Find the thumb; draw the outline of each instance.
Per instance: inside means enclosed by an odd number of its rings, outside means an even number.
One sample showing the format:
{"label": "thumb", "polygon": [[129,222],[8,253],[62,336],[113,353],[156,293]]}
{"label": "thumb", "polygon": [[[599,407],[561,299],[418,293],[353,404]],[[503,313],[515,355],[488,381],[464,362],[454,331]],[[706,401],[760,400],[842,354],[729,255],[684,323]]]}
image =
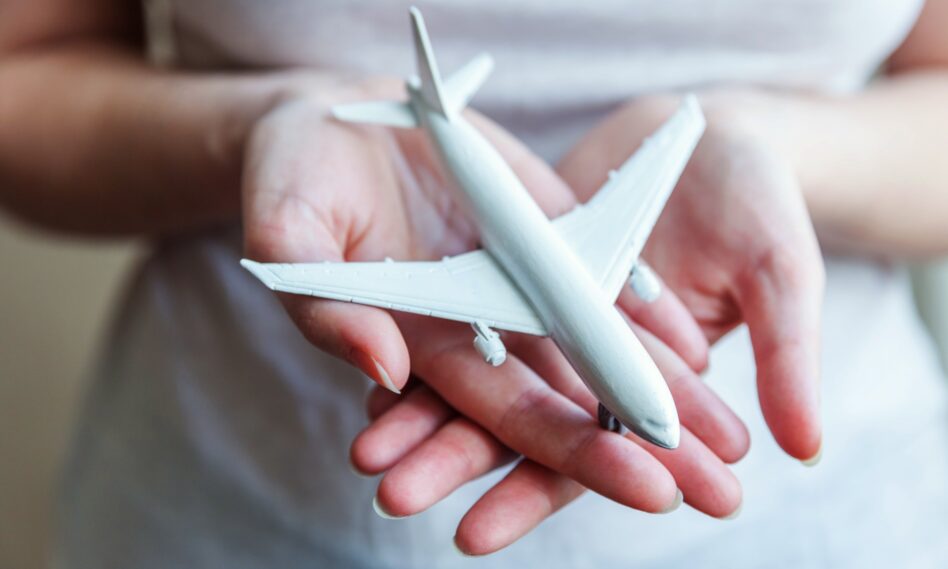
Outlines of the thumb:
{"label": "thumb", "polygon": [[281,293],[280,298],[288,313],[307,340],[319,348],[354,365],[379,385],[396,394],[400,394],[408,380],[410,363],[406,344],[392,316],[382,309],[328,300],[314,299]]}
{"label": "thumb", "polygon": [[[388,312],[378,308],[285,293],[277,293],[289,316],[307,340],[317,347],[355,366],[379,385],[398,395],[408,380],[410,365],[407,347],[395,320]],[[255,261],[290,263],[297,262],[346,261],[342,247],[334,234],[318,215],[307,215],[305,206],[294,204],[294,213],[278,216],[280,223],[268,223],[260,212],[263,208],[252,211],[246,207],[244,213],[244,250],[247,257]]]}

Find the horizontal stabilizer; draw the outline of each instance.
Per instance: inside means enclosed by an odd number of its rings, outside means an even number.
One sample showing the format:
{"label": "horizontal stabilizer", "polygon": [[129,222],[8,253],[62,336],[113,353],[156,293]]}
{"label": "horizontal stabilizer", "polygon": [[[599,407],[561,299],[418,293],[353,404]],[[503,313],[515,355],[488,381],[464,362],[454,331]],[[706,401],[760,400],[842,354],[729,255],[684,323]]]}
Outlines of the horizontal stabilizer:
{"label": "horizontal stabilizer", "polygon": [[337,105],[331,108],[332,115],[337,119],[344,121],[358,123],[375,124],[401,128],[413,128],[419,126],[414,112],[408,104],[394,101],[378,101],[376,102],[365,102]]}
{"label": "horizontal stabilizer", "polygon": [[488,53],[482,53],[449,76],[444,82],[443,87],[448,104],[452,111],[461,111],[466,107],[471,99],[488,77],[493,69],[493,59]]}

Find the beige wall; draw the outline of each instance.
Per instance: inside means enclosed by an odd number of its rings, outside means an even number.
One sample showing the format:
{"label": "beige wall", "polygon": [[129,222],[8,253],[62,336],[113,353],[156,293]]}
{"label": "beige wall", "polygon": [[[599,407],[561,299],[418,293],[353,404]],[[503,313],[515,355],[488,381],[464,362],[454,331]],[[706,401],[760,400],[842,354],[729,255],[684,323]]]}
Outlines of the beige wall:
{"label": "beige wall", "polygon": [[[106,323],[109,309],[137,252],[128,244],[75,242],[29,233],[0,218],[0,568],[36,569],[42,566],[56,471],[63,454],[85,370]],[[941,334],[943,352],[948,354],[948,264],[941,268],[922,272],[917,280],[924,313]]]}
{"label": "beige wall", "polygon": [[0,217],[0,568],[35,569],[43,565],[44,540],[47,534],[55,473],[65,447],[84,371],[107,318],[108,309],[133,258],[135,249],[127,244],[82,243],[29,233]]}

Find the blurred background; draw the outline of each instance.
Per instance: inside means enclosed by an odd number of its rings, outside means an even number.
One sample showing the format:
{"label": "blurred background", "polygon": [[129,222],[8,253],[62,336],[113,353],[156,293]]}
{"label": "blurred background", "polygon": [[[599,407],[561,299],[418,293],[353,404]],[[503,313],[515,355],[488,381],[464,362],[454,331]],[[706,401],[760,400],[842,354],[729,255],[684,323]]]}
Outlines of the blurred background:
{"label": "blurred background", "polygon": [[[85,384],[84,380],[109,321],[113,308],[135,263],[146,251],[142,244],[82,241],[40,234],[0,217],[0,569],[35,569],[43,566],[58,468],[71,433],[71,427]],[[917,269],[915,281],[920,311],[939,341],[944,363],[948,350],[948,263]]]}
{"label": "blurred background", "polygon": [[84,384],[83,378],[106,328],[112,305],[121,291],[122,284],[141,249],[129,243],[91,243],[37,234],[0,216],[0,569],[37,569],[42,566],[58,467],[71,432],[70,428]]}

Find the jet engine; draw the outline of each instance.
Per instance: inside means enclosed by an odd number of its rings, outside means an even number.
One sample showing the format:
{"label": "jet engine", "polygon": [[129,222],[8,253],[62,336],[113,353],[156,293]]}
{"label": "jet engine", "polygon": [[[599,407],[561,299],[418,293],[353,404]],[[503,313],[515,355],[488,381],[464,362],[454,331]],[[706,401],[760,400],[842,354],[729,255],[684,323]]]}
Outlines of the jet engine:
{"label": "jet engine", "polygon": [[655,301],[660,295],[662,287],[661,283],[654,271],[643,261],[639,260],[634,267],[629,278],[629,285],[638,297],[647,303]]}
{"label": "jet engine", "polygon": [[504,363],[507,355],[507,351],[505,346],[498,333],[481,321],[476,321],[471,325],[476,334],[473,344],[475,348],[484,359],[486,363],[496,367]]}

